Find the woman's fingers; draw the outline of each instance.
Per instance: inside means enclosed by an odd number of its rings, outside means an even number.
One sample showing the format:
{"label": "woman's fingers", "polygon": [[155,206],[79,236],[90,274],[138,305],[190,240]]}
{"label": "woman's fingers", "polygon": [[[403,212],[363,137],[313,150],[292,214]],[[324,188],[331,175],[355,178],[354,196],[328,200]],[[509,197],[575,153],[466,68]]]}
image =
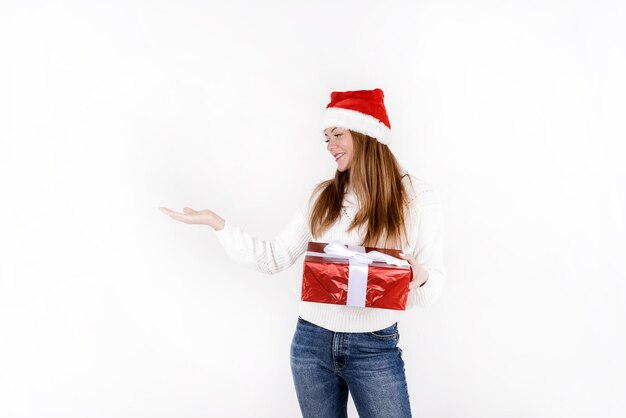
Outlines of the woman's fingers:
{"label": "woman's fingers", "polygon": [[[163,207],[159,207],[159,210],[165,214],[169,215],[174,214],[184,215],[182,213],[174,211],[168,208]],[[196,214],[199,212],[189,207],[186,207],[182,210],[187,214]]]}
{"label": "woman's fingers", "polygon": [[159,210],[163,213],[167,215],[170,215],[171,213],[175,213],[175,212],[167,208],[163,207],[159,207]]}
{"label": "woman's fingers", "polygon": [[165,214],[170,216],[172,218],[180,221],[187,222],[189,221],[187,214],[182,213],[174,211],[170,209],[163,207],[158,208]]}
{"label": "woman's fingers", "polygon": [[428,278],[428,272],[424,269],[422,265],[418,264],[415,258],[408,254],[400,253],[400,257],[407,260],[410,263],[414,270],[414,273],[411,281],[415,281],[419,282],[420,286],[424,284]]}
{"label": "woman's fingers", "polygon": [[401,253],[400,254],[400,258],[401,258],[409,262],[409,263],[413,268],[417,268],[418,266],[416,260],[411,256],[407,254]]}
{"label": "woman's fingers", "polygon": [[415,261],[415,260],[411,255],[403,253],[400,253],[400,258],[406,259],[408,261]]}

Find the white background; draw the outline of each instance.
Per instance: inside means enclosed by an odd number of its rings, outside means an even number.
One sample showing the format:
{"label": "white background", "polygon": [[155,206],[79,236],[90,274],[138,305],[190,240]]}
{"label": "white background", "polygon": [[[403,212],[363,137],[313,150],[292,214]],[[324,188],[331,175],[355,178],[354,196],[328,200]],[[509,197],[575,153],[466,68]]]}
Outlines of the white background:
{"label": "white background", "polygon": [[210,227],[179,223],[160,213],[157,207],[211,209],[255,236],[270,239],[277,234],[316,183],[332,176],[336,168],[317,126],[332,91],[383,88],[394,137],[390,147],[405,169],[436,186],[444,203],[448,278],[444,294],[434,307],[410,310],[399,325],[414,417],[486,418],[623,417],[626,413],[626,314],[624,152],[626,101],[626,5],[617,1],[428,1],[413,2],[343,1],[294,2],[120,1],[4,1],[0,2],[0,414],[1,418],[86,417],[295,417],[300,415],[289,366],[289,349],[297,318],[302,258],[286,271],[270,276],[247,269],[225,256]]}

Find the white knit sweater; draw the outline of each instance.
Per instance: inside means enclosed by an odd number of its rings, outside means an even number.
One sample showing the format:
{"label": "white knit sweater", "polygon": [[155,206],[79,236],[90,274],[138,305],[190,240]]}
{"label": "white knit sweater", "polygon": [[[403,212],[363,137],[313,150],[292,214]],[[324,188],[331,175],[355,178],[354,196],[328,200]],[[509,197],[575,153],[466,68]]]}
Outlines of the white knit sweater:
{"label": "white knit sweater", "polygon": [[[416,306],[426,307],[435,302],[442,292],[445,280],[446,272],[443,261],[444,237],[444,224],[441,201],[437,193],[430,184],[421,179],[411,175],[412,187],[407,175],[403,179],[412,199],[406,220],[410,239],[410,244],[403,248],[403,253],[412,254],[416,259],[429,273],[427,282],[420,288],[415,280],[411,282],[406,311],[375,308],[368,308],[300,301],[299,306],[299,315],[304,319],[334,332],[367,332],[382,329],[391,325],[412,308]],[[308,198],[280,233],[271,240],[264,240],[251,236],[241,228],[227,221],[222,229],[215,231],[216,236],[229,257],[254,270],[269,274],[277,273],[289,267],[306,252],[307,243],[311,241],[328,243],[336,239],[347,245],[361,245],[364,230],[345,232],[359,207],[356,196],[350,187],[344,198],[342,214],[339,220],[319,238],[313,240],[308,222],[311,207]],[[301,261],[297,268],[297,275],[301,281],[303,269]]]}

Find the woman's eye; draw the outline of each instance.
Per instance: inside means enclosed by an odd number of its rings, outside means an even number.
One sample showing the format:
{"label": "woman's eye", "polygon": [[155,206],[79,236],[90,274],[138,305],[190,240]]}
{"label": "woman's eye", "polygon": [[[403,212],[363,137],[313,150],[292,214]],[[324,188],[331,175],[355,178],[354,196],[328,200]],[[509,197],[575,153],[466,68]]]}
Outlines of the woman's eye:
{"label": "woman's eye", "polygon": [[[338,137],[342,135],[344,133],[339,133],[341,134],[334,134],[335,137]],[[327,139],[324,141],[325,143],[329,142],[329,139]]]}

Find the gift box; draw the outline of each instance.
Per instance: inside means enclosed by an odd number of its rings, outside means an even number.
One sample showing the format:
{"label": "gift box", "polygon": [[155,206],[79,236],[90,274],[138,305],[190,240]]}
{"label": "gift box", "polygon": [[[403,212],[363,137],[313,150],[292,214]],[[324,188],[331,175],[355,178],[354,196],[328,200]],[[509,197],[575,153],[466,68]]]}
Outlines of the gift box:
{"label": "gift box", "polygon": [[309,242],[304,260],[302,284],[301,300],[313,302],[363,307],[401,310],[405,310],[409,291],[409,284],[413,276],[412,268],[407,261],[398,257],[401,250],[358,246],[346,246],[337,240],[330,243]]}

